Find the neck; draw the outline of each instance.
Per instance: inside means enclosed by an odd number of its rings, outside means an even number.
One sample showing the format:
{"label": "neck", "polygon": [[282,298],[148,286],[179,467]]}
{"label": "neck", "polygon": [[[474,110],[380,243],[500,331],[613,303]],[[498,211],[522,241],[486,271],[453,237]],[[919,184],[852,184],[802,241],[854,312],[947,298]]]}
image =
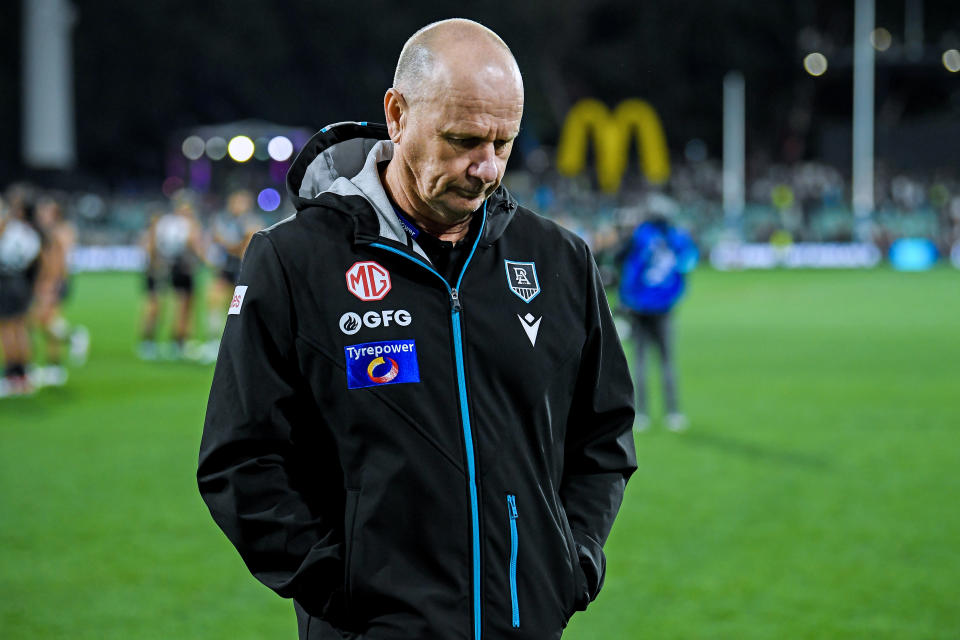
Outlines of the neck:
{"label": "neck", "polygon": [[425,204],[421,203],[421,207],[417,207],[413,199],[402,186],[406,183],[400,174],[403,170],[401,163],[397,161],[396,157],[387,164],[385,170],[381,172],[381,182],[389,198],[422,230],[440,240],[456,243],[463,239],[469,231],[472,218],[472,213],[461,220],[453,222],[440,221],[423,213],[421,209],[430,210]]}

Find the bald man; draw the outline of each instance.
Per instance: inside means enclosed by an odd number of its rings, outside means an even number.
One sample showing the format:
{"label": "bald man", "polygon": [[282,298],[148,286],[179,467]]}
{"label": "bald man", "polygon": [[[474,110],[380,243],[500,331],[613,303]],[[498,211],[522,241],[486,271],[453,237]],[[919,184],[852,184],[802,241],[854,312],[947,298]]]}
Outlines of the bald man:
{"label": "bald man", "polygon": [[297,214],[254,236],[244,258],[229,313],[207,408],[198,475],[200,490],[214,517],[258,579],[295,604],[301,639],[428,640],[558,639],[572,614],[596,598],[605,578],[604,546],[634,467],[632,385],[594,260],[580,239],[519,205],[500,183],[520,126],[524,94],[520,71],[506,43],[474,21],[450,20],[426,26],[405,44],[384,103],[386,125],[349,121],[325,127],[302,148],[286,179]]}

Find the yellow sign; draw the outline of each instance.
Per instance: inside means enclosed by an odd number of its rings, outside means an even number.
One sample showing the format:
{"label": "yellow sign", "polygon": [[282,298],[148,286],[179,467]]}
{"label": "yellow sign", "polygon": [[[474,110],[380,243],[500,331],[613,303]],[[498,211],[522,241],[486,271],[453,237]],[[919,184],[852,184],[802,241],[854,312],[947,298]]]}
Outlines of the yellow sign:
{"label": "yellow sign", "polygon": [[640,164],[648,181],[656,185],[664,183],[670,176],[670,160],[662,125],[656,111],[647,102],[637,99],[629,99],[620,103],[612,113],[603,103],[594,99],[583,99],[575,104],[568,113],[559,141],[557,163],[558,170],[564,175],[573,176],[582,172],[586,164],[588,137],[592,132],[597,166],[598,183],[602,190],[609,193],[616,193],[619,189],[629,162],[629,145],[632,134],[636,134]]}

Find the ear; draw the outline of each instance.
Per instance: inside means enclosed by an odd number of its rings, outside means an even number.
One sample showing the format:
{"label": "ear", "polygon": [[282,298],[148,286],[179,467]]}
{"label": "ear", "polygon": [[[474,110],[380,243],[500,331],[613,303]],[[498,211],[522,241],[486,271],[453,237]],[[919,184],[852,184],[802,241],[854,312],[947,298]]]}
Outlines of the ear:
{"label": "ear", "polygon": [[384,104],[385,118],[390,138],[395,144],[400,142],[406,119],[408,107],[402,94],[396,88],[389,88],[384,97]]}

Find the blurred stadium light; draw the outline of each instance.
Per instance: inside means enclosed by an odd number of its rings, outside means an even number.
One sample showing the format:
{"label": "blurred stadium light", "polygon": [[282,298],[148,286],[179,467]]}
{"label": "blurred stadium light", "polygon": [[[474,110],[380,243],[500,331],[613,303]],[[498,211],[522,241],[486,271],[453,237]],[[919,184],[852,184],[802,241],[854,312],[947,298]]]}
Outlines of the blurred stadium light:
{"label": "blurred stadium light", "polygon": [[184,140],[182,146],[182,151],[185,157],[191,160],[197,160],[204,155],[205,147],[205,143],[202,137],[191,135]]}
{"label": "blurred stadium light", "polygon": [[942,61],[945,68],[949,71],[953,73],[960,71],[960,52],[956,49],[949,49],[944,52],[942,56]]}
{"label": "blurred stadium light", "polygon": [[233,136],[228,145],[228,152],[232,160],[240,163],[248,161],[254,154],[254,143],[250,138],[244,135]]}
{"label": "blurred stadium light", "polygon": [[293,145],[289,139],[285,136],[276,136],[269,141],[268,146],[268,151],[269,157],[279,162],[285,161],[289,159],[293,152]]}
{"label": "blurred stadium light", "polygon": [[814,52],[806,55],[803,62],[804,68],[810,75],[817,77],[822,75],[827,71],[828,65],[827,58],[821,52]]}
{"label": "blurred stadium light", "polygon": [[871,32],[870,37],[871,45],[878,51],[883,52],[888,50],[892,43],[892,35],[885,27],[878,27]]}
{"label": "blurred stadium light", "polygon": [[222,137],[216,136],[207,139],[205,146],[206,154],[211,160],[218,161],[223,159],[227,153],[227,141]]}
{"label": "blurred stadium light", "polygon": [[262,210],[269,212],[275,211],[281,205],[281,197],[279,192],[275,189],[269,187],[260,191],[257,197],[257,202]]}

